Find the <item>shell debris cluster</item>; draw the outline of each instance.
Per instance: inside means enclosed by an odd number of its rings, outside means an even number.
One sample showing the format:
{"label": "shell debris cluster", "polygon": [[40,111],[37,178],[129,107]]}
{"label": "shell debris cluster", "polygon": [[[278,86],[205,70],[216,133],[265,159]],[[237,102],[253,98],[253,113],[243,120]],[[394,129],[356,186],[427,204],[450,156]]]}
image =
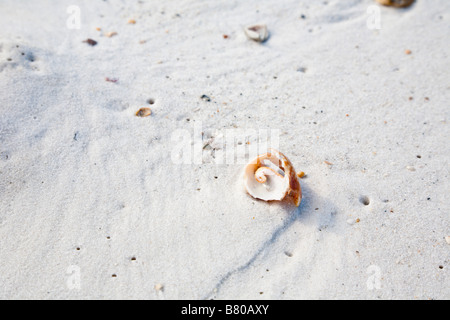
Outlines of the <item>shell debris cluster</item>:
{"label": "shell debris cluster", "polygon": [[244,171],[244,184],[247,191],[252,197],[266,201],[282,201],[287,195],[291,198],[296,206],[300,205],[302,198],[302,193],[299,178],[290,160],[282,153],[274,149],[270,149],[267,153],[259,156],[255,159],[247,164]]}

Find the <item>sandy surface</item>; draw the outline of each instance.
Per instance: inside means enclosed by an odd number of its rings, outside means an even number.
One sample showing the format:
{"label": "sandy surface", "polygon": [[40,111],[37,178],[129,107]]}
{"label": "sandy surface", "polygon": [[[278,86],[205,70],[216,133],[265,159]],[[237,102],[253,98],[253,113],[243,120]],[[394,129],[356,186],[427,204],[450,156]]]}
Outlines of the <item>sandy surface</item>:
{"label": "sandy surface", "polygon": [[[380,7],[381,30],[367,27],[374,0],[319,1],[280,0],[276,1],[30,1],[0,0],[0,298],[85,299],[224,299],[228,298],[277,299],[329,298],[396,299],[449,299],[449,198],[450,4],[448,0],[419,1],[407,10]],[[306,177],[301,180],[304,198],[298,210],[286,203],[268,203],[251,198],[242,190],[241,163],[216,164],[214,148],[205,146],[202,163],[178,164],[174,155],[174,134],[183,130],[194,137],[196,125],[204,133],[205,145],[231,129],[279,130],[279,148]],[[255,23],[267,23],[271,37],[263,45],[247,39],[242,28]],[[80,9],[80,30],[71,25],[74,4]],[[153,114],[143,119],[134,115],[142,107],[151,107]],[[99,42],[95,47],[82,42],[89,38]],[[212,101],[199,98],[207,94]],[[111,38],[104,34],[118,32]]]}

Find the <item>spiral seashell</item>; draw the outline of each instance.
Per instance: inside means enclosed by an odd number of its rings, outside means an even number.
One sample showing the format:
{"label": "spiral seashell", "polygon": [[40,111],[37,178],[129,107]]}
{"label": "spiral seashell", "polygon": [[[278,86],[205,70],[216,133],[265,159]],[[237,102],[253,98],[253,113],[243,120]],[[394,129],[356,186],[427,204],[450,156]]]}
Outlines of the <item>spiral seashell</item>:
{"label": "spiral seashell", "polygon": [[292,199],[296,206],[299,206],[302,199],[302,194],[298,176],[292,164],[287,157],[277,150],[269,149],[268,153],[259,156],[254,160],[248,163],[244,172],[244,184],[247,191],[252,197],[266,201],[278,201],[283,200],[288,194]]}

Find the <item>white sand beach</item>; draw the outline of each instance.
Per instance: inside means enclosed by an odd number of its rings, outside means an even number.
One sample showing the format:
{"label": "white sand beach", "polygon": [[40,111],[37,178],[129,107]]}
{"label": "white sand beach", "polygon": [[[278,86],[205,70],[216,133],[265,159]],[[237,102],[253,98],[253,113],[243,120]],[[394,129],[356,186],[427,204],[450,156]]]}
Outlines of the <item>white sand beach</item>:
{"label": "white sand beach", "polygon": [[[0,0],[0,299],[450,299],[450,219],[449,182],[450,136],[450,4],[449,0],[418,0],[406,9],[381,6],[375,0],[181,1],[69,0]],[[287,201],[265,202],[249,196],[242,184],[243,161],[219,163],[220,152],[256,145],[265,132],[272,138],[269,144],[284,153],[305,177],[299,179],[304,197],[298,209]],[[243,28],[257,24],[268,25],[269,40],[259,43],[247,38]],[[258,133],[226,148],[220,145],[221,136],[243,131]],[[183,132],[192,154],[178,152],[184,145],[177,139]],[[151,108],[151,116],[135,116],[140,108]]]}

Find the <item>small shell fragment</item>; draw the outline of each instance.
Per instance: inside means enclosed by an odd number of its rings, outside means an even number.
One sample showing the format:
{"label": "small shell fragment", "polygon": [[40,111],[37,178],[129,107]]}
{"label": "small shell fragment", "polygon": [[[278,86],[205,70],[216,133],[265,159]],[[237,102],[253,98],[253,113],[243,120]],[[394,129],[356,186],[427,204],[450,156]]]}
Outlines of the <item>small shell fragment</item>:
{"label": "small shell fragment", "polygon": [[105,81],[113,83],[117,83],[118,81],[118,79],[106,77],[105,80]]}
{"label": "small shell fragment", "polygon": [[141,117],[147,117],[151,115],[152,113],[151,109],[149,108],[142,108],[137,111],[136,116]]}
{"label": "small shell fragment", "polygon": [[269,35],[269,33],[266,25],[251,25],[253,26],[249,26],[244,29],[246,36],[250,39],[257,42],[264,42],[268,39]]}
{"label": "small shell fragment", "polygon": [[295,170],[292,164],[287,157],[277,150],[269,149],[268,153],[259,156],[255,159],[247,164],[244,171],[244,184],[247,191],[252,197],[266,201],[281,201],[288,195],[291,197],[295,205],[299,206],[302,199],[302,194],[299,179]]}
{"label": "small shell fragment", "polygon": [[105,36],[110,38],[119,34],[116,32],[107,32],[109,33],[105,33]]}
{"label": "small shell fragment", "polygon": [[400,8],[409,6],[415,1],[413,0],[375,0],[379,3],[386,6],[391,6]]}

